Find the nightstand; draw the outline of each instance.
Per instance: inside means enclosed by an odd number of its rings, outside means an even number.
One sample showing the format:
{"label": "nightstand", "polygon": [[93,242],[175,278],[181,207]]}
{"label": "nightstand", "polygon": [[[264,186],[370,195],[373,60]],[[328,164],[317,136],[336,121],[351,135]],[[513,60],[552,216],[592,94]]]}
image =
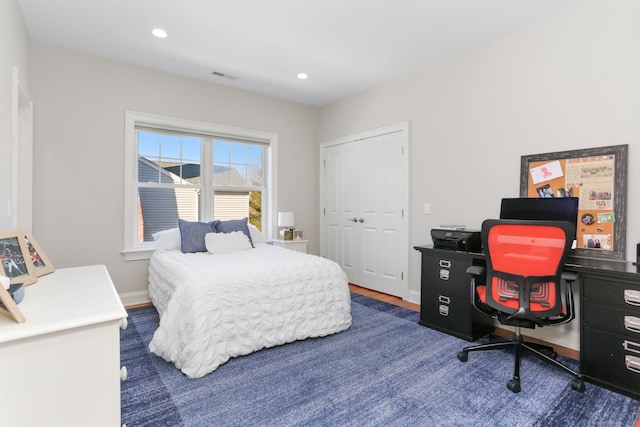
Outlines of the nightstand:
{"label": "nightstand", "polygon": [[277,246],[296,251],[304,253],[307,253],[307,246],[308,240],[283,240],[275,239],[271,241],[271,245]]}

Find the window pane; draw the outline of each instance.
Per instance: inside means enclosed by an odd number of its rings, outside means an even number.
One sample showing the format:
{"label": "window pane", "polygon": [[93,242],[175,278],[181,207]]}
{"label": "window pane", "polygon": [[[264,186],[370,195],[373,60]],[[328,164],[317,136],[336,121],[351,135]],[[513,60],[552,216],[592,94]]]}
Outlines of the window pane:
{"label": "window pane", "polygon": [[260,187],[263,185],[263,181],[262,166],[248,166],[247,168],[248,180],[247,184],[250,186],[255,186]]}
{"label": "window pane", "polygon": [[219,162],[230,163],[230,143],[221,141],[214,141],[214,161]]}
{"label": "window pane", "polygon": [[141,156],[157,158],[160,156],[160,135],[154,133],[144,132],[138,132],[138,154]]}
{"label": "window pane", "polygon": [[167,161],[173,160],[178,161],[181,159],[181,141],[179,136],[171,135],[163,135],[162,138],[161,153],[161,157]]}
{"label": "window pane", "polygon": [[262,165],[263,151],[263,147],[255,145],[249,145],[247,148],[247,164],[252,165]]}
{"label": "window pane", "polygon": [[240,163],[245,164],[247,160],[247,146],[244,144],[235,143],[231,145],[231,156],[230,163]]}
{"label": "window pane", "polygon": [[247,181],[246,177],[247,173],[247,166],[243,164],[242,165],[232,164],[230,172],[230,181],[229,185],[234,186],[247,186]]}
{"label": "window pane", "polygon": [[262,191],[251,191],[250,195],[249,206],[249,222],[255,226],[262,231]]}
{"label": "window pane", "polygon": [[173,135],[165,135],[157,133],[139,131],[138,136],[138,148],[139,152],[138,163],[138,182],[187,184],[201,185],[200,149],[201,138]]}
{"label": "window pane", "polygon": [[228,163],[215,163],[214,166],[213,180],[214,186],[229,186],[229,180],[230,168]]}
{"label": "window pane", "polygon": [[260,145],[247,144],[243,143],[214,141],[214,175],[213,182],[215,187],[228,187],[232,186],[241,187],[253,186],[262,187],[264,183],[264,169],[263,165],[264,159],[264,147]]}
{"label": "window pane", "polygon": [[248,217],[250,223],[254,225],[260,230],[262,230],[262,191],[241,192],[221,191],[214,192],[214,219],[221,220],[238,219]]}
{"label": "window pane", "polygon": [[184,161],[188,161],[195,162],[199,163],[200,158],[200,154],[201,148],[200,149],[201,142],[200,138],[190,137],[183,137],[182,144],[182,157]]}
{"label": "window pane", "polygon": [[199,190],[194,188],[181,188],[169,189],[147,188],[138,188],[138,242],[146,242],[153,241],[152,234],[163,230],[178,227],[178,218],[190,221],[199,221]]}

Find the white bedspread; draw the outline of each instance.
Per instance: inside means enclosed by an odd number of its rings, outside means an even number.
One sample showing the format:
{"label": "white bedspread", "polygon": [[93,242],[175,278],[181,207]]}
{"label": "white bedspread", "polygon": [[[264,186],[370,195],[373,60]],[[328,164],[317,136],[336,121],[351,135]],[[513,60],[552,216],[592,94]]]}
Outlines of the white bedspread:
{"label": "white bedspread", "polygon": [[149,271],[149,295],[160,316],[160,322],[150,345],[151,351],[171,362],[190,378],[197,378],[212,372],[232,357],[248,354],[258,350],[312,337],[321,337],[348,329],[351,324],[350,295],[346,275],[335,262],[319,257],[265,244],[256,244],[256,248],[231,254],[213,255],[206,253],[183,254],[179,251],[155,252],[151,259]]}

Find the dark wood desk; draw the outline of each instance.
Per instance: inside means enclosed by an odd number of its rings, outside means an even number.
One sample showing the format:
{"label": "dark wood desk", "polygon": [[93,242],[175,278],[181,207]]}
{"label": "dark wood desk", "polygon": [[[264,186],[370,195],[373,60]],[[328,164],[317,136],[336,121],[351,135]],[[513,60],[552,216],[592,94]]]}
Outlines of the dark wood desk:
{"label": "dark wood desk", "polygon": [[[580,274],[580,296],[577,308],[580,312],[580,371],[587,381],[640,400],[640,276],[637,266],[632,262],[570,257],[565,265],[566,270]],[[469,340],[474,340],[493,331],[491,319],[475,310],[471,302],[470,280],[466,273],[466,268],[472,265],[484,265],[484,254],[461,252],[434,248],[430,246],[415,246],[422,255],[421,304],[420,324]]]}

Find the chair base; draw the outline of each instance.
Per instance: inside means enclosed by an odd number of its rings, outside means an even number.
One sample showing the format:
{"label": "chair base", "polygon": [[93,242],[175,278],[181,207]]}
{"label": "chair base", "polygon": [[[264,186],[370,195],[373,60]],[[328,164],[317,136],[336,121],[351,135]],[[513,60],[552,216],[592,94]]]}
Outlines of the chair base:
{"label": "chair base", "polygon": [[457,355],[458,359],[462,362],[468,361],[468,353],[474,351],[484,351],[502,349],[513,349],[515,357],[514,375],[507,383],[507,388],[515,393],[521,392],[520,381],[520,361],[523,349],[529,352],[539,359],[549,364],[570,374],[573,378],[570,384],[571,388],[581,393],[586,390],[582,375],[557,361],[557,354],[552,347],[540,344],[524,342],[520,333],[519,328],[517,328],[512,340],[492,342],[463,348]]}

